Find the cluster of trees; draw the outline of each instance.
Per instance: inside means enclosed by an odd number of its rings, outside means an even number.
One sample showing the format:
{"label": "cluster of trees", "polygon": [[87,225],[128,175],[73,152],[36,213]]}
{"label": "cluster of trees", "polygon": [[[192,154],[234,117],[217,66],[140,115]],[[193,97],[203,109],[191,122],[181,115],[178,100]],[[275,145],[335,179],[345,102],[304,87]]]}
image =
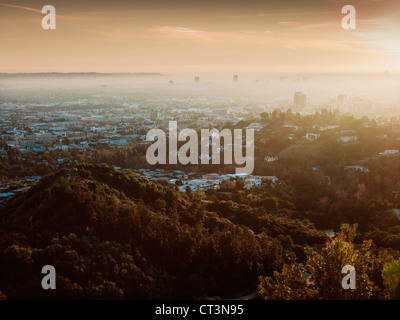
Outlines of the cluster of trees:
{"label": "cluster of trees", "polygon": [[[400,259],[394,260],[392,255],[385,251],[377,253],[373,250],[372,240],[366,241],[359,245],[353,243],[357,226],[352,226],[344,224],[337,238],[327,243],[326,247],[321,250],[306,248],[306,260],[302,263],[295,262],[283,265],[282,272],[275,271],[273,277],[260,276],[259,290],[263,299],[293,300],[318,299],[332,300],[355,299],[400,299]],[[342,268],[347,265],[354,267],[355,271],[354,282],[356,288],[348,289],[343,288],[342,283],[343,277]]]}
{"label": "cluster of trees", "polygon": [[145,157],[146,151],[145,145],[141,142],[135,141],[131,143],[130,148],[125,148],[115,149],[99,148],[94,151],[94,160],[99,163],[106,163],[110,165],[114,165],[127,168],[136,169],[151,168]]}
{"label": "cluster of trees", "polygon": [[[79,164],[72,170],[65,170],[48,177],[24,194],[12,200],[0,210],[0,291],[10,299],[34,297],[73,298],[144,298],[148,299],[165,298],[230,297],[255,289],[259,274],[270,274],[284,264],[286,252],[292,252],[293,241],[284,236],[287,230],[295,228],[297,223],[279,228],[277,221],[268,222],[268,214],[263,214],[264,220],[277,228],[270,233],[252,225],[254,211],[249,212],[249,221],[239,222],[240,211],[235,213],[236,217],[226,217],[227,213],[222,209],[210,210],[196,193],[181,194],[175,186],[164,186],[131,173],[123,173],[105,165]],[[54,265],[57,271],[58,288],[55,292],[47,293],[40,288],[40,267],[46,264]],[[311,234],[316,232],[312,226],[299,225],[299,230],[309,228]],[[301,239],[306,243],[313,243],[315,239]],[[304,231],[301,236],[308,237]]]}
{"label": "cluster of trees", "polygon": [[[17,179],[23,177],[35,175],[46,175],[51,173],[61,167],[65,167],[70,165],[76,161],[80,162],[86,159],[85,155],[80,154],[78,150],[74,149],[70,151],[52,150],[48,150],[37,152],[29,151],[23,154],[17,149],[4,144],[1,144],[0,148],[6,151],[5,155],[0,156],[0,179]],[[56,159],[63,159],[64,161],[60,163]]]}

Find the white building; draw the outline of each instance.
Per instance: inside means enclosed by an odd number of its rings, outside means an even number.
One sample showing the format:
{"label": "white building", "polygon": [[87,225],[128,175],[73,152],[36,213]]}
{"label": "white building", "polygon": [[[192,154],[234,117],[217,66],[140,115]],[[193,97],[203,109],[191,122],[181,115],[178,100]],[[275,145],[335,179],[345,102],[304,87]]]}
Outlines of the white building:
{"label": "white building", "polygon": [[276,157],[271,156],[267,156],[263,159],[267,162],[274,162],[278,160],[278,158]]}
{"label": "white building", "polygon": [[306,133],[306,140],[310,141],[314,141],[318,139],[320,136],[320,134],[310,133]]}
{"label": "white building", "polygon": [[383,152],[379,153],[379,155],[391,155],[399,153],[399,150],[386,150]]}
{"label": "white building", "polygon": [[342,136],[338,138],[337,141],[340,142],[346,143],[350,142],[354,142],[358,141],[358,137],[356,136]]}
{"label": "white building", "polygon": [[365,172],[369,172],[369,169],[365,167],[357,165],[352,165],[354,166],[345,166],[344,168],[346,171],[351,170]]}

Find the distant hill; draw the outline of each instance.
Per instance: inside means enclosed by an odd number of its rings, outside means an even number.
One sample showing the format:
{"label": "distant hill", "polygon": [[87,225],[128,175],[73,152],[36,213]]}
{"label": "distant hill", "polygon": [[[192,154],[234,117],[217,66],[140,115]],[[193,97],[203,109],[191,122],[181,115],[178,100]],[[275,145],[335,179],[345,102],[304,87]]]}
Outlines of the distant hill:
{"label": "distant hill", "polygon": [[113,77],[117,76],[119,77],[152,76],[161,76],[161,73],[100,73],[94,72],[72,73],[66,73],[52,72],[47,73],[0,73],[0,78],[8,78],[31,77],[109,77]]}

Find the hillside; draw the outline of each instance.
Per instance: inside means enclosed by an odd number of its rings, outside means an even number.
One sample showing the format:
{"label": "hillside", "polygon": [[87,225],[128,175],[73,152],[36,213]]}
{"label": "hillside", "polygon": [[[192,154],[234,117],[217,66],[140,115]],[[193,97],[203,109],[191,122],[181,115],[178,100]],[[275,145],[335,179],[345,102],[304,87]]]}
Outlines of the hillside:
{"label": "hillside", "polygon": [[[175,298],[230,297],[255,290],[259,274],[271,275],[273,271],[281,268],[287,253],[294,252],[301,258],[303,244],[323,244],[326,238],[325,234],[317,231],[311,223],[270,213],[277,203],[266,197],[262,211],[231,201],[214,200],[213,205],[202,203],[200,196],[194,193],[181,194],[174,186],[164,186],[132,173],[118,171],[105,165],[79,164],[72,171],[64,170],[49,176],[27,192],[13,199],[0,209],[0,267],[1,271],[0,290],[10,299],[36,298],[141,299]],[[57,290],[50,292],[41,289],[41,268],[48,264],[53,265],[57,272]]]}

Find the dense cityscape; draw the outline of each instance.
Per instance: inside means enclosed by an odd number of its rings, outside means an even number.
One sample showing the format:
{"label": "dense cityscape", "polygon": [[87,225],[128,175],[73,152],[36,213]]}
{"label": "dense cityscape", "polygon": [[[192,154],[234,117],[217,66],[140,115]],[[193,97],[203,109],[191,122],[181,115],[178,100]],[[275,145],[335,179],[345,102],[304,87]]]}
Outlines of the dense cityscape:
{"label": "dense cityscape", "polygon": [[[257,139],[257,158],[271,164],[279,159],[278,154],[291,145],[317,140],[322,135],[333,135],[342,146],[357,143],[364,138],[342,124],[350,116],[355,116],[366,130],[362,133],[377,132],[376,138],[380,137],[386,146],[367,156],[390,156],[399,152],[400,130],[398,119],[400,113],[399,102],[367,99],[362,97],[354,97],[339,93],[336,97],[307,104],[307,96],[299,92],[294,92],[292,99],[243,99],[233,96],[209,98],[211,84],[198,90],[199,77],[195,77],[193,85],[170,88],[175,85],[172,80],[162,85],[156,83],[157,97],[149,97],[146,93],[151,87],[143,84],[138,87],[143,90],[137,96],[138,85],[128,88],[104,85],[109,79],[105,77],[102,84],[90,87],[91,94],[82,94],[80,88],[50,86],[38,93],[37,89],[16,86],[9,91],[5,85],[2,91],[1,116],[2,171],[1,202],[25,190],[41,179],[43,175],[86,159],[95,159],[109,163],[123,170],[133,170],[154,179],[164,178],[174,185],[180,177],[185,184],[179,188],[189,185],[195,190],[214,188],[219,188],[221,181],[232,177],[232,173],[216,172],[215,176],[193,172],[183,172],[184,167],[172,170],[149,167],[143,160],[139,163],[132,162],[132,167],[125,167],[129,162],[119,158],[115,164],[109,161],[121,150],[129,150],[134,146],[142,151],[149,145],[145,138],[148,131],[154,127],[167,129],[168,121],[179,119],[178,129],[189,127],[198,130],[205,128],[247,128],[255,130]],[[310,82],[309,77],[292,76],[273,79],[284,87],[287,82]],[[282,121],[280,127],[272,126],[267,118],[283,112],[291,115]],[[260,186],[262,176],[246,178],[246,189],[253,185]],[[344,170],[369,170],[353,162],[345,165]],[[308,121],[302,126],[298,125],[299,117],[314,118],[313,122]],[[15,81],[16,76],[3,75],[4,84]],[[281,140],[273,142],[282,146],[276,148],[267,145],[267,140]],[[158,76],[151,75],[143,76],[135,75],[130,78],[151,79]],[[80,75],[87,78],[98,83],[96,76]],[[233,75],[233,82],[238,88],[238,75]],[[223,91],[236,89],[225,85]],[[314,171],[320,168],[316,162],[312,167]],[[29,77],[21,75],[20,82]],[[53,75],[57,80],[63,75]],[[315,115],[326,118],[317,120]],[[175,93],[182,96],[171,98]],[[259,174],[264,170],[258,167]],[[270,176],[275,181],[278,177]]]}

